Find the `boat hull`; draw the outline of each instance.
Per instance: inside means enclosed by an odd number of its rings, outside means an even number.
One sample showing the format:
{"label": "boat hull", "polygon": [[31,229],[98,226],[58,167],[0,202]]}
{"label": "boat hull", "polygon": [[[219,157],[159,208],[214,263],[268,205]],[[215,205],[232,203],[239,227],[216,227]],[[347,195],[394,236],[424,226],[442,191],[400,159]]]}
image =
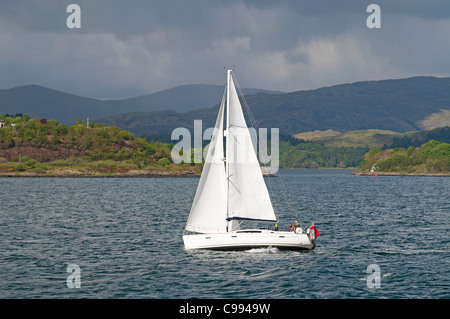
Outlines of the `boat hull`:
{"label": "boat hull", "polygon": [[257,248],[274,247],[279,249],[298,250],[309,250],[315,248],[315,237],[310,235],[312,234],[277,231],[248,231],[243,231],[209,234],[199,234],[183,235],[184,246],[186,250],[195,249],[231,250],[244,250]]}

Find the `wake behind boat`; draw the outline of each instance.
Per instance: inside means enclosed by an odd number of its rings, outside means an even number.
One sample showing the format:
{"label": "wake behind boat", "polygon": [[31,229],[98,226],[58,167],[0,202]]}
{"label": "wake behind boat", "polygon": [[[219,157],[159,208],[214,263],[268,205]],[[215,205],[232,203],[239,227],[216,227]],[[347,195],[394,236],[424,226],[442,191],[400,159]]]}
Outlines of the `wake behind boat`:
{"label": "wake behind boat", "polygon": [[[276,247],[282,249],[314,249],[316,240],[316,230],[313,223],[309,228],[304,230],[300,227],[296,227],[291,231],[282,231],[266,229],[241,229],[239,224],[243,221],[278,223],[253,145],[250,133],[246,123],[233,78],[232,70],[227,70],[227,83],[206,157],[205,163],[188,219],[183,236],[185,249],[227,249],[234,250],[267,247]],[[226,110],[226,126],[224,131],[224,122]],[[224,136],[226,142],[224,155]]]}

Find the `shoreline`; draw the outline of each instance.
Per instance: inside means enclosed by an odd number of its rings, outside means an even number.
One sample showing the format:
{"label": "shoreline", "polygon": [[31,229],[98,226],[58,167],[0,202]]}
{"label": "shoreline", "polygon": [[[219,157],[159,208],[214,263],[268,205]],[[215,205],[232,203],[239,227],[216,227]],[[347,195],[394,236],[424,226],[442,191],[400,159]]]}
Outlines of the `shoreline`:
{"label": "shoreline", "polygon": [[[197,173],[165,173],[145,172],[140,173],[116,173],[106,174],[84,173],[70,173],[48,174],[22,173],[0,173],[0,179],[3,178],[200,178],[201,175]],[[269,174],[264,174],[263,177],[278,177],[277,175]]]}
{"label": "shoreline", "polygon": [[[100,172],[95,170],[83,169],[71,169],[65,170],[58,169],[44,174],[24,171],[22,172],[0,172],[0,178],[11,178],[15,177],[22,178],[188,178],[192,177],[199,178],[201,175],[201,171],[182,171],[178,172],[162,171],[138,170],[133,170],[126,172]],[[430,173],[411,173],[389,172],[370,172],[354,170],[350,175],[363,176],[407,176],[430,177],[450,177],[450,173],[438,173],[434,174]],[[263,174],[264,177],[277,177],[279,176],[268,173],[270,174]]]}
{"label": "shoreline", "polygon": [[437,174],[429,173],[410,173],[390,172],[381,172],[375,173],[358,171],[354,171],[350,174],[352,175],[363,176],[376,176],[374,177],[381,176],[408,176],[415,177],[413,176],[420,177],[450,177],[450,173],[444,174],[446,173],[435,173]]}
{"label": "shoreline", "polygon": [[57,170],[42,174],[31,172],[19,172],[15,173],[11,172],[0,172],[0,178],[11,178],[15,177],[22,178],[174,178],[178,177],[182,178],[195,177],[200,177],[200,173],[193,171],[176,172],[160,171],[136,170],[125,172],[100,172],[92,170],[88,170],[84,169],[80,170],[75,170],[72,169],[68,170]]}
{"label": "shoreline", "polygon": [[[18,174],[4,173],[0,173],[0,179],[3,178],[200,178],[199,174],[162,174],[149,173],[135,174],[104,174],[106,175],[98,174],[50,174],[52,175],[44,174]],[[265,175],[264,173],[263,177],[279,177],[276,175],[271,174]]]}
{"label": "shoreline", "polygon": [[144,174],[132,175],[128,174],[106,175],[90,175],[86,174],[82,175],[83,174],[77,175],[52,175],[20,174],[22,175],[16,174],[17,175],[9,174],[0,174],[0,179],[3,178],[186,178],[193,177],[197,178],[201,177],[198,175],[164,174],[165,175],[157,174]]}

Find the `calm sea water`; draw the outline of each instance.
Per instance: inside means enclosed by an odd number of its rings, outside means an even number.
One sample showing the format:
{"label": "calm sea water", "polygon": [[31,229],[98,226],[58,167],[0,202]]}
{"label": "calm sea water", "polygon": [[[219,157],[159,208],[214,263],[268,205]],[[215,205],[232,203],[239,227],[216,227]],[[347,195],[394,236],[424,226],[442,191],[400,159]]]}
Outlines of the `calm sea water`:
{"label": "calm sea water", "polygon": [[[450,298],[450,196],[450,178],[436,177],[373,177],[351,176],[347,170],[289,170],[281,172],[281,178],[271,178],[267,181],[282,228],[286,228],[300,214],[301,222],[307,225],[314,220],[321,234],[314,251],[279,251],[275,249],[256,249],[242,252],[184,251],[181,236],[199,178],[0,178],[0,298],[283,298]],[[67,266],[74,263],[80,267],[80,288],[69,288]],[[368,267],[380,272],[368,272]]]}

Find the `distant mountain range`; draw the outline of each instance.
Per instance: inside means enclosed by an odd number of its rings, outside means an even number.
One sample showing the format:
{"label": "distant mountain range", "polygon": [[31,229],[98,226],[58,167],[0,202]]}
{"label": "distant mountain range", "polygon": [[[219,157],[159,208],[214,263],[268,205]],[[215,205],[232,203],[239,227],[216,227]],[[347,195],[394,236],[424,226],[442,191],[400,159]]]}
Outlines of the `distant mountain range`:
{"label": "distant mountain range", "polygon": [[[358,82],[311,90],[286,93],[243,89],[245,98],[259,127],[272,128],[280,128],[281,134],[293,134],[318,130],[324,131],[329,129],[343,133],[356,130],[378,129],[399,132],[417,131],[450,125],[450,78],[441,78],[421,76],[403,79]],[[224,89],[222,86],[206,85],[187,85],[148,95],[129,99],[105,101],[81,97],[37,86],[31,85],[0,91],[0,114],[20,112],[31,116],[57,120],[71,124],[78,118],[84,119],[89,116],[92,121],[116,126],[132,132],[138,136],[145,136],[170,133],[176,127],[192,128],[195,119],[203,119],[203,129],[213,126]]]}
{"label": "distant mountain range", "polygon": [[[245,98],[259,127],[272,128],[279,128],[281,133],[291,135],[296,133],[330,129],[341,133],[356,130],[378,129],[399,132],[417,131],[450,125],[450,78],[422,77],[414,77],[403,79],[359,82],[350,84],[344,84],[312,90],[270,95],[262,93],[246,96]],[[98,121],[108,125],[115,125],[139,135],[149,135],[166,133],[177,127],[184,127],[192,129],[194,119],[202,119],[204,128],[213,126],[218,110],[218,103],[215,107],[196,110],[184,113],[168,111],[132,113],[102,119]]]}
{"label": "distant mountain range", "polygon": [[[83,97],[55,90],[37,85],[28,85],[7,89],[0,90],[0,114],[12,114],[21,113],[40,118],[55,119],[63,123],[72,124],[79,118],[85,121],[87,117],[95,119],[108,117],[131,112],[137,112],[166,111],[170,110],[183,113],[197,109],[214,106],[222,97],[224,90],[224,86],[194,84],[178,86],[167,90],[137,97],[119,100],[102,100]],[[270,94],[278,94],[283,92],[258,89],[242,89],[243,94],[253,94],[263,92]]]}

